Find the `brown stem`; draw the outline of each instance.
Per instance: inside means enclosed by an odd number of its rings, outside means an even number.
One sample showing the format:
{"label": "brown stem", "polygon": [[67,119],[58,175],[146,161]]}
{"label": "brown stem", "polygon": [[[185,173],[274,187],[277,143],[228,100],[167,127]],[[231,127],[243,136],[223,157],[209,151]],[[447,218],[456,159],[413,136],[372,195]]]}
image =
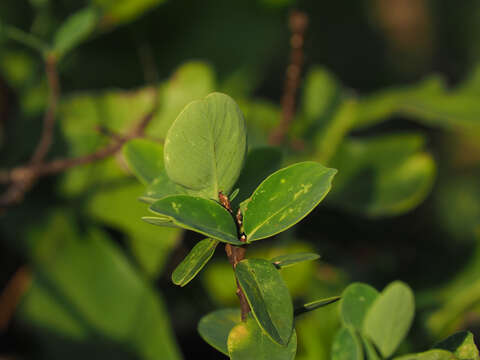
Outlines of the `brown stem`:
{"label": "brown stem", "polygon": [[30,270],[25,266],[23,266],[18,269],[6,286],[0,296],[0,332],[5,331],[22,297],[29,287],[30,285],[32,276]]}
{"label": "brown stem", "polygon": [[[238,246],[230,244],[226,244],[225,249],[228,259],[234,269],[236,268],[237,264],[245,258],[246,250],[246,244],[242,246]],[[248,314],[251,310],[244,292],[243,291],[240,286],[238,279],[235,274],[236,283],[237,287],[236,294],[239,299],[241,310],[241,317],[242,321],[246,321]],[[235,216],[235,222],[237,226],[239,240],[246,243],[246,237],[242,230],[242,217],[240,209]],[[233,213],[230,202],[227,196],[220,192],[219,193],[219,199],[222,206],[233,215]]]}
{"label": "brown stem", "polygon": [[290,14],[289,21],[289,26],[292,33],[290,40],[291,49],[290,62],[287,68],[283,94],[281,102],[282,110],[281,119],[277,127],[272,133],[269,140],[270,144],[274,145],[278,145],[282,144],[295,114],[296,95],[300,83],[300,79],[304,58],[303,50],[304,36],[308,23],[308,18],[305,13],[298,11],[294,11]]}

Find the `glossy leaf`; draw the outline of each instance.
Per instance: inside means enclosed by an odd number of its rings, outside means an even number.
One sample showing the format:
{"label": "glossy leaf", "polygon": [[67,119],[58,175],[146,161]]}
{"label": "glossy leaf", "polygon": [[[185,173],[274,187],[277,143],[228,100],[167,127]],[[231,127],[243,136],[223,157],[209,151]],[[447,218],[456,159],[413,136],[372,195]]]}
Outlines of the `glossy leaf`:
{"label": "glossy leaf", "polygon": [[242,322],[234,327],[228,337],[228,349],[231,360],[273,360],[294,360],[297,346],[297,337],[294,329],[287,345],[281,345],[273,341],[265,334],[252,317],[249,317],[246,322]]}
{"label": "glossy leaf", "polygon": [[219,242],[216,240],[207,238],[197,243],[182,262],[178,265],[172,274],[172,280],[175,284],[183,287],[191,281],[207,263],[212,257]]}
{"label": "glossy leaf", "polygon": [[228,356],[228,350],[227,343],[230,332],[237,324],[241,323],[241,314],[240,309],[237,308],[233,309],[220,309],[202,317],[198,325],[198,331],[202,338],[210,345],[224,354]]}
{"label": "glossy leaf", "polygon": [[278,268],[284,268],[288,267],[293,266],[301,262],[308,261],[316,260],[320,258],[320,255],[313,253],[296,253],[292,254],[289,254],[277,256],[269,260]]}
{"label": "glossy leaf", "polygon": [[172,125],[167,134],[164,151],[165,166],[168,176],[176,183],[193,190],[202,191],[203,196],[216,200],[220,191],[226,194],[230,192],[241,171],[246,153],[246,125],[239,107],[229,96],[219,93],[212,93],[204,99],[192,102],[183,110]]}
{"label": "glossy leaf", "polygon": [[236,266],[235,271],[238,281],[247,298],[249,304],[253,314],[262,329],[276,342],[283,345],[287,344],[292,333],[293,327],[293,310],[292,301],[288,289],[275,266],[266,260],[260,259],[248,259],[242,261]]}
{"label": "glossy leaf", "polygon": [[452,335],[446,339],[436,344],[433,348],[446,350],[451,352],[460,360],[477,360],[480,358],[478,349],[474,341],[474,338],[472,333],[468,331],[462,331]]}
{"label": "glossy leaf", "polygon": [[363,360],[363,351],[361,342],[359,338],[353,329],[345,327],[343,327],[337,332],[332,345],[331,360]]}
{"label": "glossy leaf", "polygon": [[392,355],[407,334],[413,319],[415,306],[414,300],[414,296],[410,288],[402,282],[397,281],[388,285],[376,299],[370,307],[364,320],[363,325],[363,333],[371,339],[384,357],[388,357]]}
{"label": "glossy leaf", "polygon": [[156,178],[157,178],[164,169],[163,162],[163,145],[155,142],[143,139],[133,139],[123,146],[123,154],[131,171],[134,173],[137,178],[145,184],[149,184]]}
{"label": "glossy leaf", "polygon": [[331,161],[331,165],[340,169],[331,193],[326,200],[331,205],[372,217],[394,215],[406,212],[421,203],[428,194],[432,187],[436,172],[436,166],[431,155],[423,152],[424,137],[414,134],[404,134],[400,135],[385,135],[367,139],[344,141]]}
{"label": "glossy leaf", "polygon": [[306,312],[312,311],[317,309],[331,304],[336,302],[340,300],[341,296],[333,296],[335,297],[331,297],[323,299],[322,299],[307,303],[296,309],[295,310],[295,316],[302,314]]}
{"label": "glossy leaf", "polygon": [[378,291],[369,285],[361,283],[353,283],[344,290],[340,304],[340,312],[342,323],[346,326],[351,326],[358,331],[362,331],[363,322],[368,310],[379,295]]}
{"label": "glossy leaf", "polygon": [[237,239],[237,231],[235,223],[231,214],[220,205],[214,201],[202,198],[185,195],[175,195],[162,198],[151,205],[150,210],[155,213],[171,218],[174,224],[183,228],[197,232],[204,235],[221,241],[238,245],[243,245],[243,243]]}
{"label": "glossy leaf", "polygon": [[458,358],[452,353],[448,351],[444,350],[434,349],[435,350],[431,350],[424,352],[420,353],[410,354],[398,357],[395,357],[394,360],[458,360]]}
{"label": "glossy leaf", "polygon": [[301,220],[316,207],[329,191],[333,177],[336,173],[335,169],[327,168],[315,162],[301,162],[282,169],[269,176],[255,191],[247,205],[247,209],[244,213],[244,227],[247,238],[247,243],[272,236],[289,228]]}
{"label": "glossy leaf", "polygon": [[241,172],[240,177],[235,187],[240,189],[235,205],[250,197],[259,184],[271,174],[280,168],[282,159],[282,153],[279,149],[271,147],[261,147],[250,150],[246,159],[245,165]]}
{"label": "glossy leaf", "polygon": [[88,7],[77,12],[68,18],[60,27],[55,35],[53,48],[58,56],[62,56],[77,46],[91,34],[97,25],[98,17],[96,9],[93,7]]}

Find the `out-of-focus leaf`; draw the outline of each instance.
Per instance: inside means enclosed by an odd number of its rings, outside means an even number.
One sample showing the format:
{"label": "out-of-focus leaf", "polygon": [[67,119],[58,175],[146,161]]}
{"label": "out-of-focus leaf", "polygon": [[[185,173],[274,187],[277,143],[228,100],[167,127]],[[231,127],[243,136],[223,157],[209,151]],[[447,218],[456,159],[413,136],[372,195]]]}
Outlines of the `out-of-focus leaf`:
{"label": "out-of-focus leaf", "polygon": [[276,342],[282,345],[288,344],[290,338],[293,330],[293,310],[292,301],[288,289],[275,266],[266,260],[260,259],[247,259],[238,263],[235,269],[235,273],[239,283],[246,296],[253,314],[260,327]]}
{"label": "out-of-focus leaf", "polygon": [[244,227],[247,238],[247,243],[272,236],[289,228],[301,220],[317,206],[330,190],[332,179],[336,173],[335,169],[327,168],[315,162],[301,162],[280,170],[271,175],[260,184],[253,194],[244,214]]}
{"label": "out-of-focus leaf", "polygon": [[424,141],[421,136],[409,134],[403,135],[388,135],[362,140],[348,140],[343,143],[331,161],[331,165],[339,170],[334,186],[327,202],[332,205],[372,217],[394,215],[408,211],[418,205],[426,196],[431,189],[436,171],[435,163],[430,155],[421,151]]}
{"label": "out-of-focus leaf", "polygon": [[24,297],[17,313],[19,319],[29,324],[42,345],[35,354],[51,359],[84,359],[91,356],[94,348],[95,356],[122,359],[180,359],[181,357],[174,341],[162,300],[126,260],[119,249],[110,242],[104,234],[97,231],[89,231],[82,235],[75,233],[75,226],[70,225],[56,231],[59,237],[58,246],[37,264],[32,285]]}
{"label": "out-of-focus leaf", "polygon": [[3,51],[0,55],[0,69],[4,78],[8,83],[11,86],[20,92],[20,89],[24,87],[35,74],[35,60],[27,51],[15,51],[12,50],[8,51]]}
{"label": "out-of-focus leaf", "polygon": [[435,350],[430,350],[425,352],[413,354],[410,354],[398,357],[395,357],[394,360],[458,360],[458,358],[452,353],[448,351],[444,350],[443,350],[433,349]]}
{"label": "out-of-focus leaf", "polygon": [[376,299],[370,307],[363,322],[363,333],[372,340],[384,357],[390,357],[407,334],[414,317],[415,306],[413,293],[409,287],[401,282],[397,281],[388,285]]}
{"label": "out-of-focus leaf", "polygon": [[168,196],[153,203],[150,209],[155,213],[171,218],[175,224],[186,229],[191,230],[224,242],[240,245],[244,245],[237,237],[237,229],[234,220],[230,213],[219,204],[212,200],[184,195],[177,195],[175,196]]}
{"label": "out-of-focus leaf", "polygon": [[228,350],[231,360],[270,360],[274,359],[279,360],[294,360],[297,346],[297,338],[294,330],[287,344],[281,345],[273,341],[265,334],[252,317],[249,317],[246,322],[242,322],[234,327],[231,331],[228,337]]}
{"label": "out-of-focus leaf", "polygon": [[157,217],[145,216],[141,218],[141,219],[146,222],[153,225],[159,226],[176,227],[178,228],[170,218],[166,217],[156,216]]}
{"label": "out-of-focus leaf", "polygon": [[237,180],[243,165],[246,152],[246,126],[241,111],[234,101],[226,95],[219,93],[214,93],[201,100],[192,102],[183,110],[169,129],[165,143],[164,153],[165,165],[168,176],[175,182],[190,189],[201,191],[205,197],[216,200],[220,191],[228,195]]}
{"label": "out-of-focus leaf", "polygon": [[270,260],[276,267],[280,268],[284,268],[292,266],[305,261],[310,261],[319,259],[320,255],[313,253],[295,253],[293,254],[289,254],[277,256]]}
{"label": "out-of-focus leaf", "polygon": [[241,172],[240,177],[234,187],[239,189],[239,193],[234,203],[238,204],[251,196],[260,183],[271,174],[280,168],[282,160],[282,153],[279,149],[271,147],[261,147],[250,150],[246,159],[245,165]]}
{"label": "out-of-focus leaf", "polygon": [[360,336],[362,341],[365,358],[367,360],[381,360],[381,359],[377,351],[371,341],[363,336]]}
{"label": "out-of-focus leaf", "polygon": [[98,13],[94,7],[88,7],[77,12],[65,20],[65,21],[56,32],[53,45],[53,51],[55,51],[56,55],[60,57],[64,55],[76,47],[87,38],[94,30],[98,20]]}
{"label": "out-of-focus leaf", "polygon": [[172,280],[175,284],[183,287],[191,281],[207,263],[212,257],[219,242],[216,240],[207,238],[197,243],[182,262],[178,265],[172,274]]}
{"label": "out-of-focus leaf", "polygon": [[336,302],[340,300],[340,296],[335,296],[329,298],[317,300],[312,302],[307,303],[298,308],[295,309],[295,316],[302,314],[306,312],[312,311],[317,309],[331,304]]}
{"label": "out-of-focus leaf", "polygon": [[241,107],[244,113],[247,124],[248,132],[248,145],[250,149],[268,146],[268,136],[279,122],[281,117],[278,105],[264,101],[250,101],[252,102],[240,103]]}
{"label": "out-of-focus leaf", "polygon": [[30,48],[43,54],[49,50],[49,46],[39,38],[32,34],[25,32],[22,30],[4,23],[0,20],[0,41],[7,39],[15,41]]}
{"label": "out-of-focus leaf", "polygon": [[150,183],[164,171],[163,160],[163,145],[158,143],[143,139],[133,139],[123,146],[123,154],[131,170],[139,180],[146,184]]}
{"label": "out-of-focus leaf", "polygon": [[198,325],[198,331],[203,339],[210,345],[224,354],[228,357],[228,349],[227,344],[229,333],[235,326],[241,322],[241,314],[240,309],[236,308],[234,309],[223,309],[215,311],[202,317]]}
{"label": "out-of-focus leaf", "polygon": [[436,344],[433,348],[446,350],[451,352],[460,360],[477,360],[480,358],[478,349],[474,341],[474,338],[472,333],[468,331],[461,331]]}
{"label": "out-of-focus leaf", "polygon": [[165,2],[165,0],[91,0],[93,4],[98,5],[103,12],[103,21],[104,25],[109,26],[126,23],[134,20],[155,7]]}
{"label": "out-of-focus leaf", "polygon": [[334,339],[332,346],[331,360],[363,360],[363,351],[361,342],[358,336],[354,330],[346,327],[342,327],[337,333]]}
{"label": "out-of-focus leaf", "polygon": [[238,306],[238,298],[235,293],[237,288],[236,285],[234,273],[232,270],[232,266],[228,262],[224,261],[212,260],[206,268],[200,275],[206,293],[214,303],[220,306]]}
{"label": "out-of-focus leaf", "polygon": [[342,298],[340,304],[340,312],[342,323],[346,326],[351,326],[358,331],[362,331],[363,322],[368,310],[380,293],[369,285],[361,283],[353,283],[346,288],[342,294]]}

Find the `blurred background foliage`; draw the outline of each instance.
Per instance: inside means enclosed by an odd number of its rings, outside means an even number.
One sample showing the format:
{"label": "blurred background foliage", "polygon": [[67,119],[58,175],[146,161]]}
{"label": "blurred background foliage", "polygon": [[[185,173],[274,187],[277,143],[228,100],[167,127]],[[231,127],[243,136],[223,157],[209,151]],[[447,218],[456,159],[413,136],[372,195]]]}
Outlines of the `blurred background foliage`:
{"label": "blurred background foliage", "polygon": [[[290,51],[287,15],[295,8],[307,13],[309,20],[304,47],[305,60],[296,113],[282,148],[285,164],[301,160],[315,160],[340,170],[324,203],[297,227],[251,251],[249,257],[261,254],[271,257],[293,251],[316,251],[323,255],[321,261],[281,271],[297,303],[340,294],[351,281],[367,282],[380,289],[395,278],[405,281],[416,291],[417,311],[414,327],[402,351],[421,351],[457,329],[469,329],[480,336],[480,59],[480,2],[473,0],[454,2],[419,0],[365,0],[346,3],[292,0],[203,1],[139,0],[3,0],[0,5],[0,159],[3,170],[26,163],[37,145],[49,91],[39,50],[53,48],[59,59],[61,94],[53,143],[47,158],[83,156],[97,150],[126,132],[158,101],[158,106],[145,136],[161,142],[174,119],[186,104],[215,90],[229,93],[240,105],[248,123],[250,149],[265,145],[281,118],[280,100]],[[202,342],[195,329],[199,318],[216,307],[235,306],[233,272],[220,249],[197,281],[180,290],[168,281],[172,271],[198,239],[196,235],[142,223],[146,208],[137,201],[144,188],[130,174],[120,152],[109,158],[41,179],[19,204],[3,210],[0,220],[0,357],[52,359],[76,358],[111,359],[219,359],[223,356]],[[339,325],[337,304],[300,317],[297,324],[299,360],[328,359],[334,334]]]}

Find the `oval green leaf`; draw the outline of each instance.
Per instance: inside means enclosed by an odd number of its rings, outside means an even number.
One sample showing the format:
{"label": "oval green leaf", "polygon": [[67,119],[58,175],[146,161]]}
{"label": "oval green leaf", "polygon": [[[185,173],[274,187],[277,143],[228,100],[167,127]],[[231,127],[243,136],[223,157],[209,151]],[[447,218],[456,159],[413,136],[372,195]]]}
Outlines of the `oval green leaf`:
{"label": "oval green leaf", "polygon": [[125,144],[122,150],[127,163],[130,169],[139,180],[145,184],[149,184],[164,171],[163,158],[163,145],[155,142],[143,139],[134,139]]}
{"label": "oval green leaf", "polygon": [[365,354],[365,359],[368,360],[381,360],[381,359],[377,351],[371,341],[363,336],[359,335],[361,339],[363,345],[363,349]]}
{"label": "oval green leaf", "polygon": [[325,306],[329,305],[338,301],[342,297],[338,296],[333,296],[335,297],[330,297],[328,298],[322,299],[307,303],[296,309],[295,310],[295,316],[301,315],[302,314],[306,312],[312,311]]}
{"label": "oval green leaf", "polygon": [[198,197],[194,197],[186,195],[176,195],[163,198],[153,203],[149,209],[155,213],[171,219],[174,224],[180,227],[197,232],[206,236],[225,242],[237,245],[245,244],[237,239],[237,231],[235,223],[230,213],[220,205],[214,201]]}
{"label": "oval green leaf", "polygon": [[458,358],[452,353],[446,350],[434,349],[435,350],[431,350],[424,352],[420,353],[410,354],[398,357],[395,357],[394,360],[458,360]]}
{"label": "oval green leaf", "polygon": [[363,352],[362,345],[360,340],[353,329],[345,327],[343,327],[336,333],[332,346],[331,360],[363,360]]}
{"label": "oval green leaf", "polygon": [[173,283],[182,287],[189,283],[200,271],[212,257],[219,242],[214,239],[207,238],[197,243],[181,263],[176,268],[172,274],[172,279]]}
{"label": "oval green leaf", "polygon": [[340,304],[340,312],[342,323],[346,326],[353,326],[358,331],[362,331],[363,322],[368,310],[375,300],[379,295],[378,291],[369,285],[361,283],[353,283],[344,290]]}
{"label": "oval green leaf", "polygon": [[201,318],[201,319],[198,325],[198,331],[201,337],[210,345],[219,351],[228,356],[227,340],[231,331],[237,324],[241,323],[241,314],[240,309],[236,308],[234,309],[223,309],[215,311]]}
{"label": "oval green leaf", "polygon": [[363,333],[370,338],[379,350],[383,357],[388,357],[392,355],[398,346],[407,334],[413,319],[415,306],[414,300],[414,296],[410,288],[402,282],[397,281],[388,285],[373,303],[368,311],[363,324]]}
{"label": "oval green leaf", "polygon": [[160,216],[156,217],[144,216],[146,217],[142,217],[142,220],[150,224],[158,226],[171,227],[177,228],[178,226],[174,224],[172,220],[168,217],[166,217]]}
{"label": "oval green leaf", "polygon": [[203,100],[195,101],[186,106],[169,129],[165,142],[164,158],[166,171],[170,179],[187,188],[200,191],[204,197],[217,200],[219,192],[229,193],[238,178],[243,165],[246,152],[246,127],[244,118],[238,106],[229,96],[219,93],[212,93]]}
{"label": "oval green leaf", "polygon": [[293,307],[291,298],[287,287],[275,266],[268,261],[263,259],[249,259],[241,261],[236,267],[235,271],[238,281],[245,294],[253,314],[262,329],[276,342],[282,345],[286,345],[290,338],[293,328]]}
{"label": "oval green leaf", "polygon": [[297,342],[296,332],[294,330],[287,345],[281,345],[272,341],[262,330],[254,319],[250,317],[246,321],[235,326],[231,331],[228,337],[228,349],[231,360],[282,360],[293,360],[296,354]]}
{"label": "oval green leaf", "polygon": [[269,176],[255,191],[247,205],[244,215],[244,227],[248,243],[272,236],[289,228],[301,220],[317,206],[330,190],[333,177],[337,171],[333,169],[327,168],[316,162],[301,162],[282,169]]}
{"label": "oval green leaf", "polygon": [[316,260],[320,258],[320,255],[313,253],[301,252],[303,253],[298,253],[282,255],[275,257],[270,260],[277,268],[284,268],[292,266],[302,262]]}
{"label": "oval green leaf", "polygon": [[451,335],[451,336],[435,345],[434,348],[438,349],[442,349],[450,351],[460,360],[477,360],[480,358],[478,349],[474,341],[474,338],[472,333],[468,331],[462,331]]}

